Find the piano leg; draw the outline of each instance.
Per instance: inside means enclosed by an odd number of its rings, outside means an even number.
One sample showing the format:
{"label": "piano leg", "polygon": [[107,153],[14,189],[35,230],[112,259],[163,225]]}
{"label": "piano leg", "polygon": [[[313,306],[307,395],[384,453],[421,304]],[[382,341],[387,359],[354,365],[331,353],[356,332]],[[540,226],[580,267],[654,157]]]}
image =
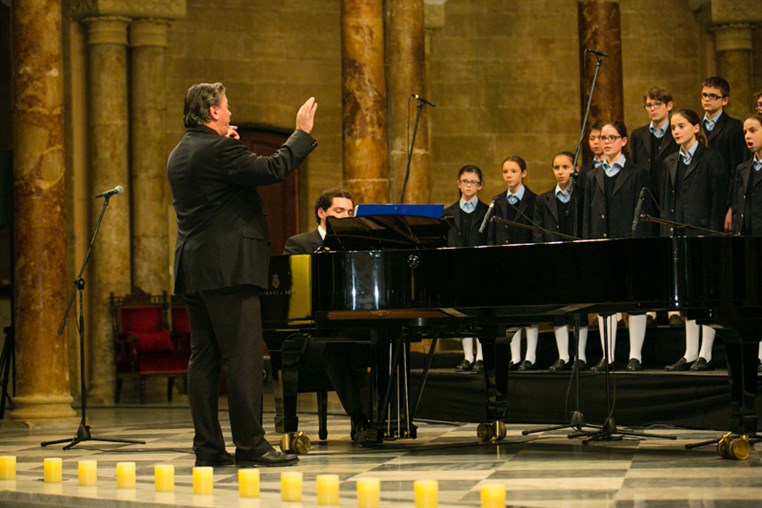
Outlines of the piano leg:
{"label": "piano leg", "polygon": [[[505,335],[506,329],[502,326],[494,340],[480,338],[483,347],[485,386],[487,394],[487,418],[492,422],[502,421],[508,418],[508,386],[509,342]],[[511,329],[510,333],[512,336],[515,329]]]}

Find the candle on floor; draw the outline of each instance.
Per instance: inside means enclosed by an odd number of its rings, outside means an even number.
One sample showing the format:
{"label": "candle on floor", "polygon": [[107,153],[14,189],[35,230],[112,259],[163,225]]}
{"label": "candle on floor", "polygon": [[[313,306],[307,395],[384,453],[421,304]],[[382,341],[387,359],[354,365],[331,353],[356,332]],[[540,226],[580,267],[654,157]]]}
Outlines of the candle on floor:
{"label": "candle on floor", "polygon": [[155,487],[155,492],[174,492],[174,466],[167,464],[154,465]]}
{"label": "candle on floor", "polygon": [[376,478],[361,478],[356,481],[357,495],[357,508],[378,508],[380,505],[380,480]]}
{"label": "candle on floor", "polygon": [[438,480],[416,480],[414,483],[415,505],[416,508],[437,508],[438,504]]}
{"label": "candle on floor", "polygon": [[301,501],[302,493],[302,485],[303,477],[301,472],[281,472],[281,497],[282,501]]}
{"label": "candle on floor", "polygon": [[62,482],[62,458],[44,458],[44,483],[58,483]]}
{"label": "candle on floor", "polygon": [[78,470],[79,486],[95,486],[97,483],[97,460],[80,460],[78,463]]}
{"label": "candle on floor", "polygon": [[506,501],[506,487],[502,484],[493,483],[483,485],[480,490],[481,502],[481,508],[504,508]]}
{"label": "candle on floor", "polygon": [[211,495],[213,492],[214,467],[194,467],[192,471],[193,487],[193,491],[194,495]]}
{"label": "candle on floor", "polygon": [[0,480],[16,480],[16,456],[0,456]]}
{"label": "candle on floor", "polygon": [[317,491],[317,504],[330,506],[335,505],[339,505],[339,477],[335,474],[321,474],[316,477]]}
{"label": "candle on floor", "polygon": [[136,462],[120,462],[116,464],[116,483],[117,489],[136,489]]}
{"label": "candle on floor", "polygon": [[238,472],[239,497],[256,498],[260,496],[260,472],[256,469],[239,469]]}

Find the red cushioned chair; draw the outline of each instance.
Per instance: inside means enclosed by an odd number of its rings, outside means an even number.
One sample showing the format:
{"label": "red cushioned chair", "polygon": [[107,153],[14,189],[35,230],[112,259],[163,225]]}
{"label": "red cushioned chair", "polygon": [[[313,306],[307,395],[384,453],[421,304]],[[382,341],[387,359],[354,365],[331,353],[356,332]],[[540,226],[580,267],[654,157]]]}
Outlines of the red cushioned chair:
{"label": "red cushioned chair", "polygon": [[175,378],[186,379],[190,351],[185,341],[176,339],[170,331],[169,322],[169,298],[166,292],[161,295],[136,294],[118,297],[111,293],[110,305],[115,346],[116,382],[115,401],[119,402],[123,380],[128,377],[136,379],[141,402],[146,402],[146,381],[148,377],[164,377],[168,378],[167,397],[171,402]]}

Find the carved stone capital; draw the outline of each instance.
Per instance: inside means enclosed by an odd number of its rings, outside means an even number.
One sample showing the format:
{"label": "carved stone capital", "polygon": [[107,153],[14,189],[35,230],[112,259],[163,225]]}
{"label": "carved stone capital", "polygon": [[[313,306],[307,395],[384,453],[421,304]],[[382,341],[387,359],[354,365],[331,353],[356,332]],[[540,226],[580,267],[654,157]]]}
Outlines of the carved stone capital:
{"label": "carved stone capital", "polygon": [[168,44],[167,36],[168,28],[170,24],[168,20],[162,19],[135,19],[130,26],[130,45],[133,47],[166,47]]}
{"label": "carved stone capital", "polygon": [[752,37],[752,24],[726,24],[713,27],[713,31],[715,35],[715,47],[718,52],[724,51],[741,50],[751,51],[753,46]]}
{"label": "carved stone capital", "polygon": [[755,23],[762,22],[762,2],[758,1],[742,0],[711,0],[711,18],[713,23],[718,24],[743,23]]}
{"label": "carved stone capital", "polygon": [[113,16],[103,16],[101,17],[90,17],[82,19],[82,22],[86,24],[88,35],[88,45],[105,44],[110,44],[127,45],[127,28],[130,22],[129,18]]}
{"label": "carved stone capital", "polygon": [[187,12],[186,0],[143,0],[139,1],[131,0],[71,0],[71,16],[76,19],[105,16],[118,16],[130,18],[152,18],[175,19],[185,18]]}
{"label": "carved stone capital", "polygon": [[424,0],[424,23],[425,29],[433,30],[443,28],[445,24],[445,5],[447,0]]}

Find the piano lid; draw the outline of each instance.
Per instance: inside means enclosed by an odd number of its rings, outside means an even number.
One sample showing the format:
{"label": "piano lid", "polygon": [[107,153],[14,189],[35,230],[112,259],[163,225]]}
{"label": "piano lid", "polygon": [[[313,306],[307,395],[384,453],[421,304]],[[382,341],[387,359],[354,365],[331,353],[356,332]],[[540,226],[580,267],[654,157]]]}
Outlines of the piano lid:
{"label": "piano lid", "polygon": [[[326,227],[327,232],[323,245],[328,250],[359,250],[436,248],[447,246],[447,238],[451,222],[442,218],[443,205],[363,205],[360,207],[363,216],[339,219],[327,216]],[[378,213],[367,215],[374,211]]]}

